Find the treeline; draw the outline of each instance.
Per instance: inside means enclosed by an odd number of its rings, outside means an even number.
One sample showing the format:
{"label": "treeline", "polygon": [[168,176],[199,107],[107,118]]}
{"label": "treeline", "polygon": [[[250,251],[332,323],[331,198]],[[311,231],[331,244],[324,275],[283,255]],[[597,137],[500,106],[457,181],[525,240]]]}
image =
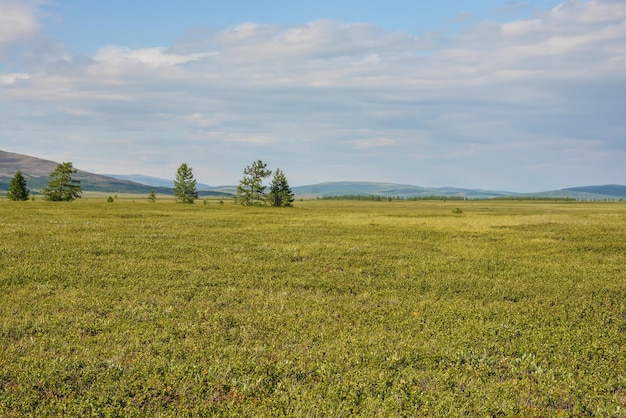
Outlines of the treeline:
{"label": "treeline", "polygon": [[[244,168],[234,199],[235,203],[250,206],[269,206],[286,207],[293,206],[294,194],[283,171],[279,169],[271,170],[267,168],[267,164],[259,160]],[[535,196],[518,196],[520,195],[489,197],[445,196],[432,195],[426,196],[393,196],[346,194],[342,195],[316,197],[323,200],[390,201],[421,201],[425,200],[452,201],[471,201],[490,200],[572,202],[576,201],[607,202],[623,201],[623,198],[586,198]],[[77,173],[71,162],[65,162],[58,165],[50,175],[49,185],[41,190],[45,200],[56,201],[72,201],[81,197],[82,191],[79,181],[72,176]],[[185,163],[178,168],[174,185],[173,192],[177,201],[183,203],[193,203],[198,198],[197,183],[194,177],[192,168]],[[30,192],[23,174],[18,170],[12,179],[7,194],[8,199],[17,201],[29,200]],[[156,202],[156,196],[154,188],[147,199],[152,202]],[[269,185],[264,184],[265,179],[272,177]],[[109,200],[114,201],[110,196]]]}
{"label": "treeline", "polygon": [[409,201],[432,200],[452,200],[457,201],[470,200],[466,197],[460,196],[412,196],[408,197],[404,196],[392,196],[370,195],[355,195],[347,194],[349,195],[326,196],[318,197],[318,199],[325,200],[350,200],[373,201]]}
{"label": "treeline", "polygon": [[[264,206],[287,207],[293,206],[294,194],[289,185],[284,172],[280,169],[270,170],[263,161],[259,160],[254,162],[243,170],[243,177],[240,181],[235,195],[233,198],[235,203],[248,206]],[[198,198],[197,182],[194,176],[192,167],[183,162],[178,168],[174,182],[173,193],[178,203],[193,204]],[[153,189],[147,199],[151,202],[156,202],[156,195]],[[264,184],[265,179],[272,177],[269,185]]]}
{"label": "treeline", "polygon": [[[56,167],[50,174],[50,178],[47,186],[40,191],[45,200],[54,201],[72,201],[81,197],[82,191],[79,180],[74,179],[73,175],[77,173],[71,162],[63,162]],[[11,181],[7,194],[8,200],[19,201],[25,201],[30,199],[30,191],[27,187],[27,182],[21,171],[18,170]]]}
{"label": "treeline", "polygon": [[[246,167],[243,171],[244,177],[240,180],[234,199],[235,203],[248,206],[264,206],[287,207],[293,206],[294,194],[282,169],[270,170],[263,161],[259,160]],[[77,173],[71,162],[65,162],[58,165],[50,175],[49,185],[41,190],[45,200],[56,201],[72,201],[81,197],[82,193],[80,182],[72,176]],[[193,204],[198,197],[197,182],[194,176],[192,167],[182,162],[177,171],[173,191],[176,201],[180,203]],[[17,201],[29,200],[30,194],[26,180],[19,169],[12,179],[7,195],[10,200]],[[154,203],[156,199],[156,194],[153,188],[147,199]],[[264,184],[264,180],[272,176],[269,185]],[[114,202],[114,198],[110,196],[107,202]]]}
{"label": "treeline", "polygon": [[346,200],[369,201],[421,201],[426,200],[449,201],[470,201],[493,200],[516,201],[535,201],[558,202],[592,201],[599,202],[624,201],[623,197],[619,199],[603,198],[594,199],[586,198],[558,197],[524,196],[511,196],[489,197],[446,196],[439,196],[435,195],[427,196],[392,196],[370,195],[359,195],[345,194],[347,195],[325,196],[317,197],[317,199],[324,200]]}
{"label": "treeline", "polygon": [[561,201],[566,202],[577,201],[577,199],[569,197],[551,197],[529,196],[505,196],[501,197],[496,197],[492,200],[499,200],[522,201],[554,201],[556,202]]}

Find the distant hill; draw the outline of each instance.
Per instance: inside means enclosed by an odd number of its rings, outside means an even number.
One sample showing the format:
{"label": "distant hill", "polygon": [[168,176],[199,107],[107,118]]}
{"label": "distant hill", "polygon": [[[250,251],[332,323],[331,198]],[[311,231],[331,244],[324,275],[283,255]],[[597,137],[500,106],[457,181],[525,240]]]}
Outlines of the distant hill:
{"label": "distant hill", "polygon": [[[48,184],[50,174],[57,166],[58,162],[33,157],[21,154],[12,153],[0,150],[0,190],[7,191],[12,178],[19,169],[27,180],[27,186],[31,191],[31,193],[37,193]],[[156,193],[172,194],[172,190],[168,188],[156,187],[152,187],[134,182],[125,180],[121,180],[106,176],[95,174],[78,169],[74,178],[81,181],[81,187],[83,191],[98,191],[110,193],[149,193],[154,189]]]}
{"label": "distant hill", "polygon": [[[34,195],[48,184],[50,174],[57,166],[58,162],[0,150],[0,194],[8,190],[11,180],[17,171],[21,170],[27,181],[27,186]],[[155,184],[144,184],[124,178],[116,178],[109,175],[100,175],[81,170],[76,167],[77,172],[74,178],[80,180],[82,191],[96,191],[114,194],[121,193],[149,194],[153,189],[156,193],[173,195],[173,181],[169,183],[172,187]],[[206,190],[198,189],[199,197],[228,197],[233,195],[225,188],[212,188],[206,185],[201,185],[211,188]],[[141,178],[155,179],[151,177],[136,175]],[[159,179],[164,182],[168,180]]]}
{"label": "distant hill", "polygon": [[486,198],[516,196],[516,194],[510,192],[492,191],[476,189],[466,189],[446,187],[447,188],[431,188],[409,185],[389,183],[365,182],[329,182],[312,185],[293,187],[295,195],[326,197],[354,195],[409,198],[410,197],[428,197],[432,196],[451,197]]}
{"label": "distant hill", "polygon": [[[470,199],[507,198],[565,198],[599,200],[615,200],[626,199],[626,185],[607,185],[576,187],[535,193],[518,193],[477,189],[468,189],[448,187],[432,188],[401,184],[373,182],[327,182],[312,185],[300,186],[292,188],[297,197],[369,196],[394,197],[404,198],[419,197],[462,197]],[[172,194],[173,181],[138,174],[124,175],[100,175],[84,171],[79,169],[75,178],[81,181],[81,186],[84,191],[99,191],[109,193],[127,193],[148,194],[152,190],[164,194]],[[57,166],[57,162],[0,150],[0,193],[4,194],[17,170],[21,170],[28,183],[28,187],[34,194],[47,185],[49,175]],[[236,192],[236,186],[211,186],[204,184],[197,184],[199,197],[232,197]]]}
{"label": "distant hill", "polygon": [[[155,187],[159,187],[174,188],[174,181],[172,180],[137,174],[122,175],[118,174],[105,174],[106,176],[119,179],[124,180],[132,181],[138,183]],[[211,190],[214,188],[211,186],[206,184],[198,183],[196,188],[199,190]]]}
{"label": "distant hill", "polygon": [[622,185],[600,185],[596,186],[588,186],[568,188],[557,190],[536,193],[528,194],[528,196],[537,197],[567,197],[575,199],[604,200],[626,199],[626,186]]}
{"label": "distant hill", "polygon": [[[107,174],[107,176],[123,180],[133,181],[138,183],[155,187],[165,187],[171,189],[174,187],[174,181],[155,177],[136,174],[125,175],[113,174]],[[216,187],[201,183],[197,183],[196,187],[197,187],[199,197],[231,197],[235,195],[236,191],[236,186],[218,186]]]}
{"label": "distant hill", "polygon": [[468,189],[447,187],[437,188],[431,188],[389,183],[363,182],[330,182],[296,187],[292,188],[296,195],[311,197],[328,197],[353,195],[410,198],[419,197],[464,197],[470,199],[508,198],[570,198],[582,200],[613,200],[626,199],[626,186],[620,185],[587,186],[533,193],[518,193],[503,191],[496,191],[477,189]]}
{"label": "distant hill", "polygon": [[614,197],[619,197],[621,198],[626,197],[626,186],[622,185],[604,185],[600,186],[591,186],[568,188],[561,190],[567,192],[577,192],[594,195],[598,195]]}
{"label": "distant hill", "polygon": [[102,174],[108,177],[115,178],[121,180],[125,180],[153,187],[158,187],[173,188],[174,184],[173,180],[162,179],[160,178],[148,176],[137,174],[121,175],[117,174]]}
{"label": "distant hill", "polygon": [[230,197],[234,196],[237,192],[237,186],[231,185],[227,185],[225,186],[219,186],[211,187],[208,189],[203,189],[199,188],[198,191],[199,195],[202,195],[204,193],[211,193],[216,196]]}

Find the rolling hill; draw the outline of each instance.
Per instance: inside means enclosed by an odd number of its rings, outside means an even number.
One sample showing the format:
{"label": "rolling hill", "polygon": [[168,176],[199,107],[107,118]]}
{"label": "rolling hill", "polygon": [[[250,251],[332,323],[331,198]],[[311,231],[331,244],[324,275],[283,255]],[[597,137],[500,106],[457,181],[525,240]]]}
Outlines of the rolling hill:
{"label": "rolling hill", "polygon": [[[303,198],[346,196],[350,195],[410,198],[415,197],[461,197],[471,199],[510,198],[569,198],[587,200],[617,200],[626,199],[626,185],[609,185],[587,186],[524,194],[511,192],[447,187],[433,188],[402,184],[371,182],[327,182],[311,185],[292,187],[296,196]],[[136,174],[130,175],[99,175],[78,169],[75,178],[81,181],[81,186],[84,191],[97,191],[109,193],[129,193],[146,194],[153,190],[158,193],[171,194],[174,181]],[[36,193],[47,184],[51,172],[56,168],[57,162],[0,150],[0,192],[8,190],[11,179],[17,170],[21,170],[32,193]],[[211,186],[204,184],[197,184],[199,197],[230,197],[236,193],[236,186]]]}
{"label": "rolling hill", "polygon": [[[47,186],[50,174],[56,167],[58,162],[0,150],[0,192],[8,190],[12,178],[19,169],[27,180],[27,185],[33,194],[37,194],[41,189]],[[149,194],[153,189],[156,193],[173,195],[172,187],[155,184],[143,184],[137,181],[132,181],[128,179],[96,174],[78,169],[74,177],[81,182],[82,191],[95,191],[115,194],[120,193]],[[204,190],[199,189],[199,197],[227,197],[233,195],[226,190],[221,190],[219,188]],[[139,176],[139,178],[151,178],[147,176]]]}
{"label": "rolling hill", "polygon": [[605,196],[608,198],[621,198],[626,197],[626,186],[622,185],[603,185],[601,186],[594,186],[578,187],[562,189],[561,191],[567,193],[583,193],[584,195],[595,196]]}
{"label": "rolling hill", "polygon": [[503,191],[494,191],[478,189],[468,189],[448,187],[436,188],[431,188],[408,185],[368,182],[331,182],[292,188],[297,195],[312,197],[328,197],[353,195],[410,198],[417,197],[463,197],[469,199],[514,198],[570,198],[580,200],[615,200],[626,199],[626,186],[620,185],[586,186],[532,193],[519,193]]}
{"label": "rolling hill", "polygon": [[[47,186],[50,174],[56,167],[58,163],[53,161],[33,157],[21,154],[12,153],[0,150],[0,190],[8,190],[11,179],[19,169],[26,179],[28,187],[33,194],[38,193],[39,190]],[[172,194],[172,192],[170,188],[153,187],[130,181],[117,179],[92,173],[78,169],[74,178],[80,180],[83,191],[98,191],[110,193],[149,193],[153,189],[158,193]]]}
{"label": "rolling hill", "polygon": [[[174,180],[166,179],[138,174],[130,174],[126,175],[114,174],[104,174],[106,176],[122,180],[126,180],[138,183],[155,187],[174,188]],[[208,184],[197,183],[197,189],[201,191],[206,190],[211,190],[214,188]]]}
{"label": "rolling hill", "polygon": [[[150,186],[159,187],[165,187],[171,189],[174,187],[174,180],[171,180],[155,177],[137,174],[124,175],[114,174],[107,174],[107,176],[123,180],[127,180]],[[235,195],[237,186],[212,186],[198,182],[196,186],[200,197],[204,196],[223,197],[231,197]]]}
{"label": "rolling hill", "polygon": [[356,195],[390,197],[428,197],[432,196],[453,197],[482,198],[505,197],[515,195],[515,193],[494,191],[466,189],[446,187],[447,188],[431,188],[409,185],[389,183],[363,182],[329,182],[313,185],[296,187],[292,188],[297,195],[330,197],[337,196]]}

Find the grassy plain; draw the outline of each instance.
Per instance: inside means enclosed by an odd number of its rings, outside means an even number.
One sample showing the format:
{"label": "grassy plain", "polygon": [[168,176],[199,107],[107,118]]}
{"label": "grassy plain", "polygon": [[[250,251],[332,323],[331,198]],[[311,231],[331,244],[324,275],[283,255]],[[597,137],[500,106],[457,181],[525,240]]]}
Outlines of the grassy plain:
{"label": "grassy plain", "polygon": [[142,200],[85,199],[71,203],[0,201],[0,416],[352,416],[626,416],[626,203],[468,202],[386,202],[304,201],[285,209],[241,207],[212,201],[187,206],[160,200],[152,204]]}

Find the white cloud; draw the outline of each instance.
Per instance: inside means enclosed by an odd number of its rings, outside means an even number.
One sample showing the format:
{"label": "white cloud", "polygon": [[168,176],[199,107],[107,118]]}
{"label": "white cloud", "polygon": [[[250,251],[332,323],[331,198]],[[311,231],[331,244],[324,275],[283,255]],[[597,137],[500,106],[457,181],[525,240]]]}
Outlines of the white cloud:
{"label": "white cloud", "polygon": [[219,132],[212,132],[209,136],[225,142],[234,143],[252,144],[263,145],[273,144],[279,142],[279,138],[271,135],[255,135],[249,134],[249,135],[229,133]]}
{"label": "white cloud", "polygon": [[37,18],[37,6],[43,2],[39,1],[18,0],[0,0],[0,35],[0,48],[6,48],[23,41],[32,37],[39,31],[40,27]]}
{"label": "white cloud", "polygon": [[129,48],[116,46],[106,46],[97,52],[94,59],[101,62],[113,62],[123,60],[130,60],[139,62],[143,64],[156,67],[169,66],[174,66],[201,59],[208,56],[215,55],[214,52],[190,54],[183,55],[168,53],[165,49],[160,47],[140,49],[133,50]]}
{"label": "white cloud", "polygon": [[[560,21],[567,24],[578,23],[604,24],[611,21],[615,22],[626,18],[626,10],[622,1],[609,1],[594,0],[589,2],[585,2],[578,0],[568,0],[558,5],[548,14],[548,18]],[[570,29],[575,31],[575,28]]]}
{"label": "white cloud", "polygon": [[360,139],[349,141],[354,144],[354,148],[358,150],[363,149],[375,148],[392,146],[395,142],[392,138],[371,138],[369,139]]}
{"label": "white cloud", "polygon": [[519,21],[509,22],[501,25],[502,33],[505,36],[522,36],[533,33],[541,29],[542,25],[542,19],[529,19]]}
{"label": "white cloud", "polygon": [[[288,27],[245,23],[218,31],[194,31],[173,45],[137,49],[121,46],[104,46],[93,57],[61,56],[41,70],[0,73],[0,105],[9,110],[0,116],[3,137],[15,144],[42,132],[58,146],[70,130],[86,145],[72,148],[90,163],[115,159],[127,165],[139,154],[149,163],[165,167],[192,158],[198,163],[197,175],[222,175],[223,179],[201,178],[208,183],[229,183],[240,175],[241,167],[261,157],[291,173],[309,172],[311,182],[365,175],[364,180],[388,180],[415,184],[522,188],[540,174],[529,171],[542,167],[543,177],[563,183],[568,176],[589,176],[618,165],[618,158],[606,160],[607,150],[616,149],[624,157],[623,140],[626,129],[623,113],[626,90],[626,2],[571,1],[529,19],[509,22],[482,22],[446,39],[440,34],[412,35],[387,31],[370,24],[322,20]],[[605,162],[569,172],[566,166],[578,158]],[[39,29],[35,19],[24,35],[0,35],[13,42]],[[124,138],[126,147],[110,147],[113,138]],[[445,159],[451,166],[439,166]],[[28,16],[37,16],[31,7]]]}
{"label": "white cloud", "polygon": [[8,73],[6,74],[0,74],[0,85],[8,85],[13,84],[19,81],[20,80],[26,80],[30,78],[30,75],[26,73]]}

